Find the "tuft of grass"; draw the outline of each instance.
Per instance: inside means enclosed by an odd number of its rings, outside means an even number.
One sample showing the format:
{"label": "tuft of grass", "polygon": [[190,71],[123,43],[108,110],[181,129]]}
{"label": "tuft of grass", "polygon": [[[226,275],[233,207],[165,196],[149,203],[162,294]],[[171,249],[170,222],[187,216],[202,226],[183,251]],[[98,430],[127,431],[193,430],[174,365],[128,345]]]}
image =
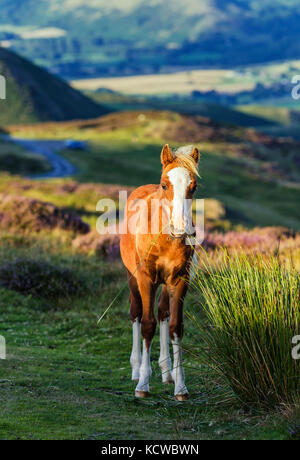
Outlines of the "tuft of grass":
{"label": "tuft of grass", "polygon": [[278,258],[238,254],[229,258],[225,252],[223,260],[216,263],[207,264],[199,270],[193,284],[199,296],[199,302],[204,306],[205,322],[195,321],[201,332],[201,337],[204,342],[208,361],[226,380],[236,395],[246,404],[273,407],[283,403],[288,404],[300,399],[300,362],[292,358],[292,337],[300,333],[300,274],[292,268],[288,269],[279,263]]}

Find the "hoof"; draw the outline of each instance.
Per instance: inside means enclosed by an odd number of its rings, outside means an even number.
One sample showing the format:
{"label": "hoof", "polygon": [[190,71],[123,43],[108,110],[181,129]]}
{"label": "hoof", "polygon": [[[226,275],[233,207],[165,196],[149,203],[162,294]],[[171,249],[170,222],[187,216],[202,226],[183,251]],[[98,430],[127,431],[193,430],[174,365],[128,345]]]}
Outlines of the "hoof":
{"label": "hoof", "polygon": [[146,398],[149,394],[149,392],[145,391],[137,391],[139,390],[135,391],[135,397],[140,398]]}
{"label": "hoof", "polygon": [[177,394],[176,396],[175,394],[175,399],[178,401],[186,401],[190,398],[188,398],[188,394]]}

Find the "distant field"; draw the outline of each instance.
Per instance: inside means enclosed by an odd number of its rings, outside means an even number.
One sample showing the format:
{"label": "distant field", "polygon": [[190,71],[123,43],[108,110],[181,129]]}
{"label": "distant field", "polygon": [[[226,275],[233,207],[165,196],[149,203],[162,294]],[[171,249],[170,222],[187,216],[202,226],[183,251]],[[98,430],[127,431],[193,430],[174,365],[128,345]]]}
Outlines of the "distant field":
{"label": "distant field", "polygon": [[266,85],[279,82],[283,79],[288,79],[300,72],[300,60],[293,60],[280,63],[276,63],[265,65],[258,65],[250,66],[234,69],[222,69],[196,70],[166,74],[139,75],[135,76],[106,78],[95,78],[75,80],[71,82],[72,86],[80,90],[86,90],[95,91],[100,88],[106,88],[126,94],[143,94],[147,95],[164,94],[188,94],[194,90],[205,91],[209,91],[213,90],[226,93],[234,93],[253,89],[258,82]]}
{"label": "distant field", "polygon": [[[96,90],[100,88],[106,88],[128,94],[171,94],[169,93],[187,94],[194,90],[209,91],[217,88],[221,91],[232,91],[232,84],[228,83],[234,78],[234,72],[226,70],[194,70],[194,71],[171,73],[173,74],[159,74],[124,77],[85,79],[71,81],[73,87],[80,90]],[[235,91],[248,90],[253,89],[253,82],[246,79],[240,79],[240,81],[235,81],[234,85]]]}

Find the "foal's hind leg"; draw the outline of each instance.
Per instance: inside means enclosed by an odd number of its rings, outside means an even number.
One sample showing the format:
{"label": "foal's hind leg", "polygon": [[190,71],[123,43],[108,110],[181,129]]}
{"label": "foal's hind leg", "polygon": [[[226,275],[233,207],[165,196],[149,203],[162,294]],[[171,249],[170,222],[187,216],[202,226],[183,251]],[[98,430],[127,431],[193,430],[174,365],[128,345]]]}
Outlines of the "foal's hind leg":
{"label": "foal's hind leg", "polygon": [[128,273],[129,278],[130,294],[130,317],[132,321],[133,342],[132,346],[132,350],[130,359],[130,363],[132,368],[132,380],[137,381],[139,380],[139,373],[141,362],[141,327],[142,305],[141,299],[138,288],[137,282],[135,278],[130,278],[131,275]]}
{"label": "foal's hind leg", "polygon": [[158,306],[158,316],[160,327],[160,350],[159,365],[161,369],[162,375],[162,382],[166,384],[173,383],[171,372],[171,367],[172,365],[170,356],[169,345],[169,330],[168,326],[169,318],[169,296],[166,285],[164,285],[159,299]]}
{"label": "foal's hind leg", "polygon": [[177,400],[183,401],[188,399],[188,392],[185,383],[184,371],[182,364],[182,351],[181,342],[183,335],[183,304],[187,289],[187,285],[185,280],[181,280],[176,286],[171,288],[170,303],[170,317],[169,328],[170,336],[172,341],[174,357],[172,376],[175,383],[174,395]]}

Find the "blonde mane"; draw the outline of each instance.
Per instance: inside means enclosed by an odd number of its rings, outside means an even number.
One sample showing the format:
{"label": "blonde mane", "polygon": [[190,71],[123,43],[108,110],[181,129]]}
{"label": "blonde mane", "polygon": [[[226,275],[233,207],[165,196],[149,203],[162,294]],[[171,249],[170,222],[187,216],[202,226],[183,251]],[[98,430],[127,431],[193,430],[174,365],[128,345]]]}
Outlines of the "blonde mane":
{"label": "blonde mane", "polygon": [[181,147],[179,149],[174,152],[174,156],[177,160],[180,166],[186,169],[197,176],[200,177],[197,166],[197,164],[194,159],[191,155],[193,151],[194,147],[191,145],[187,146]]}

